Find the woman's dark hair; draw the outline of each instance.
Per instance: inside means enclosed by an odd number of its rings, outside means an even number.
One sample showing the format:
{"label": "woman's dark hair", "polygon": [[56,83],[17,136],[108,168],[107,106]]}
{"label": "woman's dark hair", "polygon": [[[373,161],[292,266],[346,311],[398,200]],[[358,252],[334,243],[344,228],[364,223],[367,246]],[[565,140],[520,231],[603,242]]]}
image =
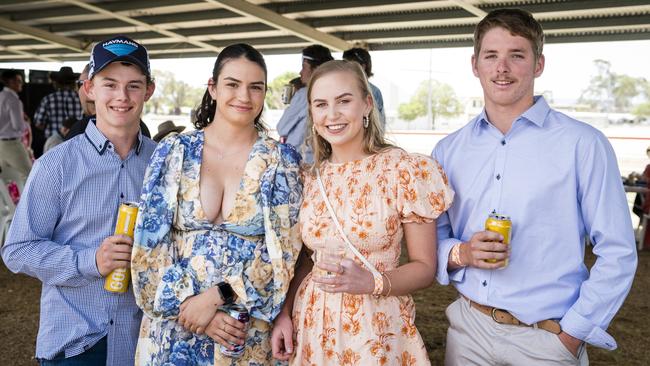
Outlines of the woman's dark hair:
{"label": "woman's dark hair", "polygon": [[[212,74],[212,81],[216,84],[220,73],[227,62],[233,59],[237,59],[243,57],[248,60],[255,63],[263,69],[265,78],[265,88],[266,86],[267,68],[262,54],[250,45],[242,43],[230,45],[223,49],[219,54],[215,62]],[[197,129],[203,129],[213,122],[216,109],[216,101],[212,99],[209,90],[210,86],[208,86],[204,94],[201,104],[196,111],[193,123]],[[257,130],[266,132],[268,129],[261,120],[262,110],[254,120],[254,125]]]}

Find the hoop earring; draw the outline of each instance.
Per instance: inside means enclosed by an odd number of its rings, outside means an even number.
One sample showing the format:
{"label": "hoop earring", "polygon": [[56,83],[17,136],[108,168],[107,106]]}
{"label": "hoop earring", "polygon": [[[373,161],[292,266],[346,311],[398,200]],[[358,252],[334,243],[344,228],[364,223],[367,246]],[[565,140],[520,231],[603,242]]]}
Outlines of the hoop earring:
{"label": "hoop earring", "polygon": [[367,116],[363,116],[363,127],[367,129],[369,126],[369,118]]}

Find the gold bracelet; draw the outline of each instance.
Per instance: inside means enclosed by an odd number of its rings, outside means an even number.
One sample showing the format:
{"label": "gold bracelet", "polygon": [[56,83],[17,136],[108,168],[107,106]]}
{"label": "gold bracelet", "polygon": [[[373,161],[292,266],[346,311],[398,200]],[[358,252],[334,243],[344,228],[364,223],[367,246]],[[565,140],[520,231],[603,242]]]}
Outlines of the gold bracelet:
{"label": "gold bracelet", "polygon": [[385,277],[388,283],[388,290],[386,294],[383,296],[387,297],[391,295],[390,294],[392,290],[392,285],[391,281],[386,272],[382,272],[381,274]]}

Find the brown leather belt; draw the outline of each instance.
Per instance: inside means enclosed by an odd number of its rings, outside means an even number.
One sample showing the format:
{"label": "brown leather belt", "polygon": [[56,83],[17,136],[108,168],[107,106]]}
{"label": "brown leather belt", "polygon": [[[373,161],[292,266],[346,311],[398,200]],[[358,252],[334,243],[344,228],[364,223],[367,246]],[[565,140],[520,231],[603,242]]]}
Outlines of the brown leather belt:
{"label": "brown leather belt", "polygon": [[530,327],[539,328],[557,335],[561,332],[561,325],[555,320],[544,320],[530,325],[522,322],[505,310],[476,303],[465,296],[461,294],[461,296],[467,300],[470,304],[470,306],[492,318],[496,323],[510,325]]}

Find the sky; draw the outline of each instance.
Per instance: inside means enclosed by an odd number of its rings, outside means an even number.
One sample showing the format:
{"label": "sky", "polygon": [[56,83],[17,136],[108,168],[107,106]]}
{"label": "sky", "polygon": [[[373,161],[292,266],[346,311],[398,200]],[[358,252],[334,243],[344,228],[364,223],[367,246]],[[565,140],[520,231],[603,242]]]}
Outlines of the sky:
{"label": "sky", "polygon": [[[472,47],[461,48],[378,51],[371,52],[374,76],[369,80],[383,91],[386,109],[397,108],[398,104],[408,101],[422,80],[428,79],[430,74],[433,79],[446,83],[452,86],[459,97],[482,97],[480,85],[472,73],[470,62]],[[537,93],[550,91],[555,101],[561,103],[575,101],[589,84],[589,79],[597,73],[592,61],[603,58],[611,63],[613,72],[650,79],[649,61],[650,57],[650,40],[640,41],[599,42],[545,45],[544,51],[546,62],[544,73],[537,79],[535,87]],[[151,60],[151,65],[153,70],[163,70],[175,72],[177,78],[196,86],[205,86],[209,77],[216,57],[211,58]],[[288,55],[270,55],[265,57],[269,73],[269,82],[279,75],[287,71],[299,72],[301,61],[299,53]],[[38,62],[39,63],[0,63],[0,67],[7,68],[58,70],[63,64]],[[86,62],[69,62],[64,65],[71,66],[76,72],[80,72]],[[340,59],[342,53],[335,53],[333,57]]]}

